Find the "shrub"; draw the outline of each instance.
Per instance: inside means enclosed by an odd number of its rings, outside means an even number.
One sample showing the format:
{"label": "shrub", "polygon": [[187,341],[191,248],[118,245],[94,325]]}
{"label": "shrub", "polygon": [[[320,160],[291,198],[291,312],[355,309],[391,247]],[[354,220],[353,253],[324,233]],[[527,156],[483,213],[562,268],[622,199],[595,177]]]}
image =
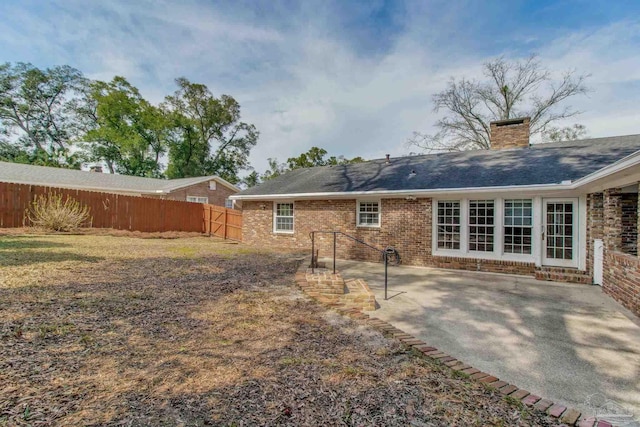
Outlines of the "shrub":
{"label": "shrub", "polygon": [[82,205],[76,200],[69,196],[64,197],[60,194],[54,193],[50,193],[43,195],[37,195],[26,212],[26,216],[33,226],[55,231],[70,231],[78,228],[90,218],[88,206]]}

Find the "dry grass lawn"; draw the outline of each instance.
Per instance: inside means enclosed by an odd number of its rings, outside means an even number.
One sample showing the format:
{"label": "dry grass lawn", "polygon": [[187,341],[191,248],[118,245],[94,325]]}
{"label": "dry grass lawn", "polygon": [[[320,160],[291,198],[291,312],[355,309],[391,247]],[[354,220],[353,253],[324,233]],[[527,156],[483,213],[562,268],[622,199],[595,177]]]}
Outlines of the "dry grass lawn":
{"label": "dry grass lawn", "polygon": [[92,235],[12,235],[0,232],[0,425],[122,425],[187,426],[214,425],[402,425],[425,426],[456,425],[550,425],[550,420],[504,400],[500,395],[432,363],[370,329],[343,318],[308,299],[294,288],[293,275],[298,265],[295,254],[256,249],[199,236],[174,239],[144,239],[128,236]]}

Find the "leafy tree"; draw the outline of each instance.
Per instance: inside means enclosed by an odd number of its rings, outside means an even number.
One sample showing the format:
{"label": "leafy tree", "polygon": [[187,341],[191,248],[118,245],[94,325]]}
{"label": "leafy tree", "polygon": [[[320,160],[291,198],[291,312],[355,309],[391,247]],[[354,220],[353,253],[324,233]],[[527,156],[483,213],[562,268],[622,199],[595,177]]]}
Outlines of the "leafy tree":
{"label": "leafy tree", "polygon": [[68,66],[59,66],[42,70],[28,63],[18,63],[14,65],[6,63],[0,66],[0,134],[9,136],[0,149],[2,158],[12,158],[17,161],[55,166],[79,168],[82,159],[78,153],[72,153],[72,141],[76,135],[74,122],[76,118],[72,100],[77,96],[86,84],[86,80],[80,71]]}
{"label": "leafy tree", "polygon": [[178,89],[173,96],[167,96],[162,107],[168,112],[174,127],[174,134],[169,145],[169,163],[166,176],[174,178],[216,174],[233,183],[239,182],[238,172],[249,167],[248,157],[252,148],[256,145],[259,134],[254,125],[240,121],[240,106],[235,99],[227,95],[223,95],[219,98],[214,97],[205,85],[193,83],[185,78],[176,79]]}
{"label": "leafy tree", "polygon": [[352,159],[347,159],[343,156],[337,156],[339,157],[332,156],[326,159],[327,151],[321,148],[313,147],[305,153],[303,153],[297,157],[288,158],[287,161],[288,169],[291,170],[308,167],[332,165],[355,163],[365,161],[360,156]]}
{"label": "leafy tree", "polygon": [[136,88],[123,77],[116,76],[110,83],[98,81],[91,82],[87,99],[81,111],[85,118],[85,125],[88,130],[84,136],[86,148],[92,160],[105,162],[112,173],[116,172],[124,174],[151,177],[162,177],[162,167],[159,157],[166,152],[170,132],[168,119],[162,111],[145,100]]}
{"label": "leafy tree", "polygon": [[585,84],[586,75],[576,75],[574,71],[566,71],[559,82],[554,82],[550,71],[543,67],[535,55],[525,60],[509,62],[502,57],[485,63],[483,69],[486,80],[482,81],[452,78],[446,89],[433,96],[434,112],[444,111],[445,115],[435,124],[439,131],[433,135],[415,133],[409,144],[424,150],[443,150],[490,149],[490,121],[500,120],[524,116],[530,117],[531,135],[543,133],[555,122],[575,116],[581,112],[568,107],[561,107],[564,101],[574,96],[586,94],[588,90]]}
{"label": "leafy tree", "polygon": [[325,150],[318,147],[312,147],[312,148],[296,157],[287,158],[287,163],[279,163],[276,158],[268,158],[269,169],[263,173],[260,177],[263,181],[274,178],[288,171],[303,168],[319,166],[340,165],[363,162],[365,160],[361,157],[356,157],[351,159],[347,159],[343,156],[324,158],[329,153]]}
{"label": "leafy tree", "polygon": [[269,169],[266,170],[260,177],[261,181],[265,181],[279,176],[290,170],[285,163],[279,163],[276,158],[268,158]]}
{"label": "leafy tree", "polygon": [[253,170],[251,173],[246,176],[241,180],[241,184],[246,188],[252,187],[260,183],[260,176],[257,171]]}

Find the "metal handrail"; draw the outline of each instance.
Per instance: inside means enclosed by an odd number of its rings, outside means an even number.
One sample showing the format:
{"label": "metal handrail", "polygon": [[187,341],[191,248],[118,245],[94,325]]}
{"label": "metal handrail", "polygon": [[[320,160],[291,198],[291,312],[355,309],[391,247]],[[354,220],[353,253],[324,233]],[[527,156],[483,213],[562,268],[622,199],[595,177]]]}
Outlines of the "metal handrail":
{"label": "metal handrail", "polygon": [[312,243],[311,265],[312,273],[313,275],[315,268],[315,264],[317,263],[317,259],[315,259],[315,233],[333,234],[333,274],[336,274],[336,257],[337,235],[343,236],[378,252],[382,254],[384,262],[384,300],[387,300],[388,276],[388,253],[386,249],[379,249],[355,237],[340,231],[318,230],[309,232]]}

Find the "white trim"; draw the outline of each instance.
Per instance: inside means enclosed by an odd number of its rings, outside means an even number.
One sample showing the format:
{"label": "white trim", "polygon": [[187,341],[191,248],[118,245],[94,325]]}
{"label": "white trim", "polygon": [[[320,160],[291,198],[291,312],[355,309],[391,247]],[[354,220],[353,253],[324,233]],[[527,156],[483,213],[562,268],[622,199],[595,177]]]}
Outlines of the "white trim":
{"label": "white trim", "polygon": [[258,201],[269,200],[281,200],[294,199],[298,200],[315,199],[354,199],[370,197],[389,198],[402,198],[406,196],[412,196],[418,198],[430,198],[440,196],[448,196],[455,198],[457,194],[465,194],[486,193],[491,194],[509,192],[533,192],[539,193],[545,191],[571,190],[573,186],[566,184],[541,184],[540,185],[518,186],[478,187],[454,188],[437,189],[427,190],[383,190],[369,191],[335,192],[298,193],[256,195],[232,195],[230,197],[236,200],[254,200]]}
{"label": "white trim", "polygon": [[[507,261],[539,264],[535,234],[535,230],[540,228],[539,222],[540,216],[536,216],[536,198],[519,195],[515,195],[507,199],[532,199],[533,218],[532,231],[532,254],[516,254],[504,253],[503,231],[504,221],[504,202],[505,198],[499,197],[487,198],[485,199],[494,201],[494,250],[491,252],[469,251],[469,201],[478,199],[469,197],[432,199],[432,256],[440,256],[471,259],[478,259],[500,261]],[[439,201],[460,201],[461,216],[460,245],[460,250],[442,249],[438,249],[437,242],[438,225],[437,214]]]}
{"label": "white trim", "polygon": [[[197,203],[201,203],[208,204],[209,200],[207,196],[200,196],[186,195],[186,201],[188,202]],[[190,198],[194,200],[189,200]]]}
{"label": "white trim", "polygon": [[[291,200],[287,201],[273,201],[272,211],[273,213],[273,225],[272,229],[274,234],[295,234],[295,201]],[[276,230],[277,216],[277,204],[292,204],[292,214],[291,218],[293,219],[293,224],[292,222],[293,230]]]}
{"label": "white trim", "polygon": [[533,213],[534,215],[533,219],[532,242],[532,252],[535,259],[535,264],[538,268],[542,266],[542,251],[541,247],[543,244],[543,235],[544,227],[542,217],[542,196],[537,196],[533,198]]}
{"label": "white trim", "polygon": [[[579,197],[567,197],[565,198],[543,198],[542,203],[542,227],[545,233],[541,243],[542,261],[543,266],[573,268],[579,268],[581,255],[582,248],[581,247],[583,241],[579,238],[582,233],[579,230],[581,223],[581,205]],[[547,258],[546,253],[547,248],[546,243],[546,206],[548,202],[552,203],[563,202],[571,202],[574,206],[572,230],[572,259],[568,260],[552,258]],[[586,249],[586,241],[585,243],[585,251]],[[586,227],[585,234],[586,236]]]}
{"label": "white trim", "polygon": [[623,170],[635,166],[640,165],[640,151],[637,151],[599,170],[577,180],[573,182],[574,189],[579,187]]}
{"label": "white trim", "polygon": [[579,196],[578,205],[579,213],[578,220],[578,269],[585,271],[587,267],[587,200],[586,195]]}
{"label": "white trim", "polygon": [[[382,204],[380,199],[356,199],[356,228],[380,228],[382,221]],[[360,224],[360,203],[378,203],[378,220],[377,224]]]}
{"label": "white trim", "polygon": [[[166,193],[169,193],[176,190],[193,185],[199,184],[205,181],[209,181],[213,180],[235,191],[241,191],[240,188],[219,177],[214,175],[214,176],[199,177],[200,179],[193,182],[183,184],[183,185],[165,187],[162,191]],[[171,184],[171,180],[163,180],[157,179],[160,181],[166,181]]]}

